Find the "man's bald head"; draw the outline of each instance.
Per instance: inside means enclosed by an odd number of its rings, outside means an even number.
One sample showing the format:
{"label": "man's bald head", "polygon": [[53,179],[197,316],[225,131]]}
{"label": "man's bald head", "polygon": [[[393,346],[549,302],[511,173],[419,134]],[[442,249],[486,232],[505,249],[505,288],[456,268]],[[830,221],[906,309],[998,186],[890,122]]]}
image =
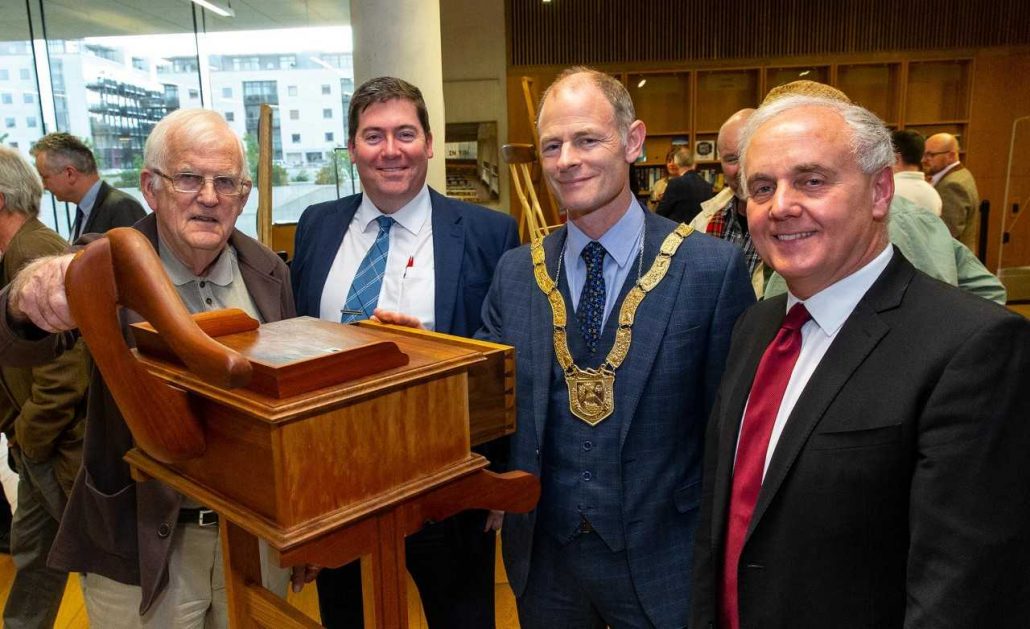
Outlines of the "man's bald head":
{"label": "man's bald head", "polygon": [[738,111],[725,121],[719,131],[717,142],[717,150],[722,167],[725,181],[737,197],[742,198],[741,189],[738,176],[739,170],[739,139],[742,130],[747,121],[756,110],[752,108],[747,108]]}
{"label": "man's bald head", "polygon": [[949,133],[939,133],[929,137],[926,141],[922,164],[924,171],[931,175],[935,175],[946,168],[959,161],[959,144],[957,138]]}

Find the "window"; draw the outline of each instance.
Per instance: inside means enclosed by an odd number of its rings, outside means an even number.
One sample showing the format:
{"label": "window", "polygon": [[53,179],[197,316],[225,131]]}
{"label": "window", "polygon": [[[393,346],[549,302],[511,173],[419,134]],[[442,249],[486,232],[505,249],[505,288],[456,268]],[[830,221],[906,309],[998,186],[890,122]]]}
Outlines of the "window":
{"label": "window", "polygon": [[291,135],[291,139],[292,143],[297,144],[301,143],[301,134],[297,133],[295,133]]}
{"label": "window", "polygon": [[288,86],[288,96],[292,97],[296,97],[298,94],[298,90],[297,86],[290,85],[292,86]]}
{"label": "window", "polygon": [[20,71],[20,76],[21,80],[26,81],[31,80],[31,74],[30,70],[26,68],[22,68]]}
{"label": "window", "polygon": [[9,93],[0,94],[0,103],[5,104],[13,104],[13,96]]}
{"label": "window", "polygon": [[234,112],[229,111],[231,112],[226,112],[225,111],[224,116],[227,122],[234,122],[235,120]]}
{"label": "window", "polygon": [[10,142],[9,144],[10,148],[14,149],[18,149],[19,147],[19,142],[15,142],[17,141],[13,142]]}
{"label": "window", "polygon": [[334,140],[334,133],[332,132],[326,132],[325,135],[325,141],[328,142],[333,142]]}
{"label": "window", "polygon": [[10,76],[9,74],[9,70],[5,69],[0,69],[0,80],[5,80],[3,81],[9,80]]}
{"label": "window", "polygon": [[5,117],[5,124],[6,128],[14,128],[16,124],[15,118],[11,117],[7,117],[6,119]]}
{"label": "window", "polygon": [[323,117],[325,119],[332,119],[333,115],[333,113],[332,109],[328,108],[324,108],[322,111]]}
{"label": "window", "polygon": [[300,118],[300,114],[299,110],[290,110],[289,113],[289,119],[292,120],[299,120]]}
{"label": "window", "polygon": [[35,100],[34,98],[34,94],[30,93],[24,93],[23,96],[23,103],[26,104],[34,104]]}
{"label": "window", "polygon": [[321,91],[322,95],[330,95],[331,93],[331,85],[323,84],[321,87]]}
{"label": "window", "polygon": [[315,162],[321,162],[323,158],[322,152],[309,152],[305,154],[306,161],[310,163]]}
{"label": "window", "polygon": [[36,128],[37,126],[37,118],[34,116],[30,116],[26,118],[27,126],[27,127],[32,128]]}
{"label": "window", "polygon": [[197,89],[189,88],[188,91],[188,95],[190,99],[198,99],[199,97],[199,92]]}
{"label": "window", "polygon": [[232,98],[233,96],[233,92],[231,87],[223,87],[222,90],[222,97],[225,98]]}
{"label": "window", "polygon": [[148,68],[146,59],[139,57],[132,57],[132,64],[133,68],[137,70],[146,71]]}

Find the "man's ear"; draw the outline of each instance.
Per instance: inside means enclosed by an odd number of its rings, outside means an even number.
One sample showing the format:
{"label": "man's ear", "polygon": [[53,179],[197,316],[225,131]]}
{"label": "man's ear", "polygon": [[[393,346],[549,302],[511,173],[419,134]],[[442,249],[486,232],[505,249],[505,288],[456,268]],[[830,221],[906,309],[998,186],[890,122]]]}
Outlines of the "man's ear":
{"label": "man's ear", "polygon": [[890,204],[894,195],[894,181],[892,168],[888,166],[882,169],[877,173],[873,175],[873,216],[875,220],[880,221],[885,220],[888,214]]}
{"label": "man's ear", "polygon": [[154,187],[155,181],[155,174],[149,170],[143,169],[140,174],[140,189],[151,210],[156,210],[157,204],[157,192]]}
{"label": "man's ear", "polygon": [[635,120],[630,126],[627,134],[625,158],[628,164],[635,162],[641,153],[646,135],[646,127],[644,122],[640,120]]}

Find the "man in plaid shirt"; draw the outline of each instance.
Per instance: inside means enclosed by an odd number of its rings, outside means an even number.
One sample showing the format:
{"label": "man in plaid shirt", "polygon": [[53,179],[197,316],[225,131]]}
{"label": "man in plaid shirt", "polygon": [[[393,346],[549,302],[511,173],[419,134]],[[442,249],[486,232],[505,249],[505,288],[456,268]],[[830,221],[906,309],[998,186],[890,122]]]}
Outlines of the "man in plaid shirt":
{"label": "man in plaid shirt", "polygon": [[690,223],[695,230],[732,242],[742,250],[748,267],[756,297],[761,298],[765,281],[764,266],[753,245],[746,221],[746,203],[741,199],[740,183],[738,177],[738,142],[741,130],[755,109],[742,109],[731,116],[721,127],[717,139],[717,147],[726,185],[715,197],[701,204],[701,211]]}

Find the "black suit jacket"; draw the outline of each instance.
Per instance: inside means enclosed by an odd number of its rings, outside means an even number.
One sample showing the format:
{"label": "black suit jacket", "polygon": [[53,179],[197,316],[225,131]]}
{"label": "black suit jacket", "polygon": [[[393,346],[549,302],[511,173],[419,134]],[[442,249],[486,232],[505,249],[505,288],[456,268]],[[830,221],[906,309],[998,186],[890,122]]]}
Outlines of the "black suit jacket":
{"label": "black suit jacket", "polygon": [[691,171],[677,177],[670,179],[662,199],[655,212],[676,222],[689,223],[701,210],[701,203],[713,197],[715,193],[712,186],[695,172]]}
{"label": "black suit jacket", "polygon": [[[918,273],[896,248],[891,262],[845,322],[793,409],[771,460],[738,565],[741,628],[1021,627],[1030,620],[1030,455],[1030,406],[1025,386],[1030,382],[1030,322],[994,304]],[[759,304],[744,314],[736,326],[727,366],[707,433],[701,523],[696,537],[693,627],[713,627],[718,619],[718,598],[732,467],[740,423],[759,359],[785,316],[785,295]]]}
{"label": "black suit jacket", "polygon": [[127,227],[131,226],[144,217],[146,213],[140,203],[133,197],[111,186],[106,181],[102,181],[93,207],[81,231],[82,234],[91,233],[104,233],[116,227]]}

